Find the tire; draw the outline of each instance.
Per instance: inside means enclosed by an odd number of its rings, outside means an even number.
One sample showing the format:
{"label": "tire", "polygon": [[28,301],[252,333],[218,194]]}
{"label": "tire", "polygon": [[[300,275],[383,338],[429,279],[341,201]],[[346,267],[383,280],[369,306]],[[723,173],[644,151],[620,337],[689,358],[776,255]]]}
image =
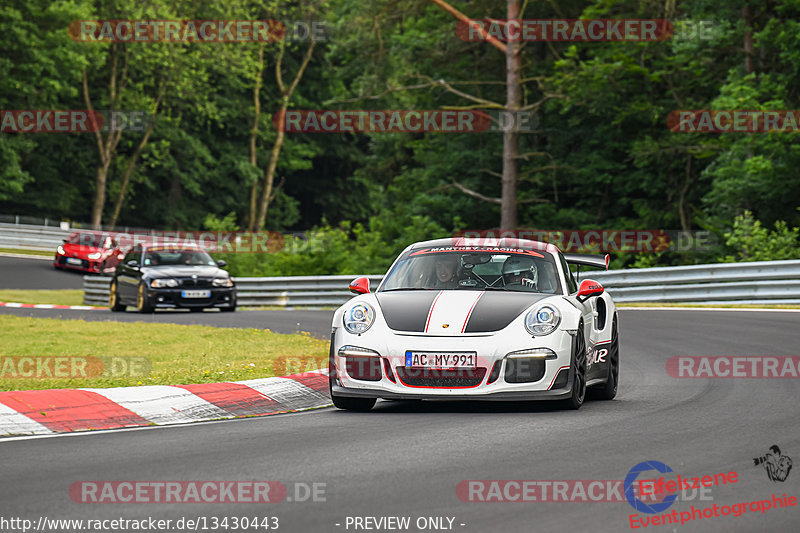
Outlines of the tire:
{"label": "tire", "polygon": [[121,304],[119,300],[117,285],[117,280],[112,280],[109,291],[109,307],[112,312],[123,312],[127,310],[127,306]]}
{"label": "tire", "polygon": [[137,310],[141,313],[152,313],[154,310],[152,306],[148,300],[148,298],[145,292],[145,287],[144,283],[140,282],[137,293]]}
{"label": "tire", "polygon": [[571,394],[570,398],[561,401],[561,406],[563,409],[574,410],[580,409],[584,402],[586,397],[586,355],[584,331],[582,322],[579,324],[575,339],[575,350],[573,354],[575,369]]}
{"label": "tire", "polygon": [[220,311],[223,312],[232,312],[236,311],[236,306],[234,305],[235,306],[224,308],[220,308]]}
{"label": "tire", "polygon": [[608,378],[605,384],[596,388],[590,389],[590,398],[594,400],[608,401],[614,399],[617,393],[619,381],[619,346],[617,318],[615,314],[612,325],[612,334],[611,343],[609,349],[609,373]]}
{"label": "tire", "polygon": [[191,307],[193,308],[189,308],[190,312],[196,313],[198,312],[202,312],[204,309],[205,308]]}

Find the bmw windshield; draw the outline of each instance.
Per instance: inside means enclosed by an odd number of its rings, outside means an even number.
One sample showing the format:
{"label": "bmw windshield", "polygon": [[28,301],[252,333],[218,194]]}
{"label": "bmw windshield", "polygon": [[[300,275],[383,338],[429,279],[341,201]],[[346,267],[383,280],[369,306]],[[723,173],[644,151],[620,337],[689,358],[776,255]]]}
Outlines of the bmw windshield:
{"label": "bmw windshield", "polygon": [[146,251],[143,265],[149,267],[164,266],[216,266],[216,263],[209,254],[201,250],[183,250],[169,248],[171,249],[153,249]]}
{"label": "bmw windshield", "polygon": [[487,249],[427,248],[409,251],[401,257],[387,275],[380,291],[409,290],[503,290],[513,292],[527,292],[553,294],[562,294],[557,270],[551,256],[547,253],[520,249]]}

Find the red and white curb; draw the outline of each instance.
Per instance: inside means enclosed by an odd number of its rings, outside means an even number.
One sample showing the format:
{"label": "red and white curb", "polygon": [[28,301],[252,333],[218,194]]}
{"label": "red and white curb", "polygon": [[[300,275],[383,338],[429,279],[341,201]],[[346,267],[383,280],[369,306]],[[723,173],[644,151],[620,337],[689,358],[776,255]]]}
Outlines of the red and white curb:
{"label": "red and white curb", "polygon": [[103,429],[175,424],[252,416],[259,416],[312,409],[330,405],[327,370],[318,370],[295,375],[231,382],[170,386],[162,385],[97,389],[58,389],[0,392],[0,436],[25,435],[41,435]]}
{"label": "red and white curb", "polygon": [[81,305],[75,306],[51,304],[31,304],[11,302],[0,302],[0,307],[17,308],[51,309],[87,310],[108,310],[108,307],[85,306]]}

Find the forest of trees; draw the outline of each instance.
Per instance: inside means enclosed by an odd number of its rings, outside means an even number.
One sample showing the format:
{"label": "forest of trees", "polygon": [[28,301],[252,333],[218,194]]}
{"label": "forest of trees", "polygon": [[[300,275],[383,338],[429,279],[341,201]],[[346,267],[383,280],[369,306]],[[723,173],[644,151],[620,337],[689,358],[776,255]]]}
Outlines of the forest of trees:
{"label": "forest of trees", "polygon": [[[709,109],[800,110],[800,5],[794,0],[296,0],[175,0],[155,3],[126,0],[7,0],[0,8],[0,110],[142,110],[154,118],[141,129],[87,133],[0,133],[0,213],[38,216],[112,226],[169,229],[261,229],[306,233],[310,238],[269,257],[236,257],[232,263],[233,273],[306,274],[380,272],[407,243],[473,229],[503,228],[571,229],[653,229],[713,232],[719,243],[710,250],[618,255],[612,266],[647,266],[722,261],[800,258],[800,144],[797,133],[678,133],[666,126],[671,111]],[[381,110],[486,109],[528,110],[535,118],[532,131],[472,133],[284,133],[273,126],[276,115],[291,109]],[[324,29],[316,40],[296,34],[267,43],[128,42],[81,42],[67,31],[74,20],[276,20]],[[665,19],[673,22],[673,38],[646,42],[468,42],[457,35],[458,12],[472,19]]]}

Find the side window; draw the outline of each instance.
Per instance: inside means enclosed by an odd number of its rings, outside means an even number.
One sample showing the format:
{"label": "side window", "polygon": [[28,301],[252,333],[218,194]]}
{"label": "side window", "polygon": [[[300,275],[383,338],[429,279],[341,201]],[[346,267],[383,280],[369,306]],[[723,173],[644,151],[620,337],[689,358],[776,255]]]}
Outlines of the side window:
{"label": "side window", "polygon": [[123,260],[126,265],[128,261],[134,260],[139,261],[142,250],[141,246],[137,245],[132,249],[127,252]]}
{"label": "side window", "polygon": [[568,264],[564,258],[562,254],[559,254],[559,258],[566,277],[568,289],[570,294],[577,292],[578,288],[577,284],[571,271]]}

